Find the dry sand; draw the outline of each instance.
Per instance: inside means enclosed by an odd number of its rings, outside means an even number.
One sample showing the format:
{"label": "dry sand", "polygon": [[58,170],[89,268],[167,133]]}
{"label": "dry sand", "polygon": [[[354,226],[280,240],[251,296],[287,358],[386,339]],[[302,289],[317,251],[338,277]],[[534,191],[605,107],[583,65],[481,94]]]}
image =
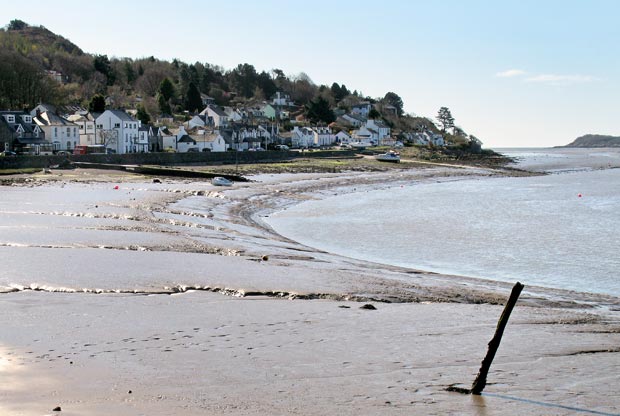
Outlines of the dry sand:
{"label": "dry sand", "polygon": [[[444,391],[450,384],[471,385],[511,287],[507,284],[457,276],[447,276],[358,261],[315,250],[274,234],[259,218],[290,204],[321,196],[421,181],[454,180],[463,175],[498,175],[497,171],[443,167],[373,174],[303,175],[271,175],[254,178],[258,181],[221,189],[204,182],[164,180],[157,184],[144,177],[83,170],[54,172],[14,186],[0,187],[0,258],[4,267],[0,279],[0,415],[46,415],[59,405],[63,415],[368,414],[533,414],[538,415],[619,414],[620,360],[620,300],[614,297],[528,287],[517,304],[489,376],[484,396],[467,396]],[[371,303],[377,310],[359,308]]]}

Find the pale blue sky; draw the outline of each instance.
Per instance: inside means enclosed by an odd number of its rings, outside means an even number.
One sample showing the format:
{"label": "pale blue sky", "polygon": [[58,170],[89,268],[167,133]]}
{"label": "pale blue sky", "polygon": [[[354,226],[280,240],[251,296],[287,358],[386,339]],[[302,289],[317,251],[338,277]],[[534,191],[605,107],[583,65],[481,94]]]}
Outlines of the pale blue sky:
{"label": "pale blue sky", "polygon": [[317,84],[337,82],[376,98],[392,90],[402,97],[406,111],[433,118],[441,106],[449,107],[459,126],[480,138],[486,147],[518,147],[563,145],[582,134],[593,133],[620,135],[620,23],[620,1],[604,0],[422,1],[413,0],[357,1],[238,0],[234,2],[189,0],[137,2],[109,0],[102,2],[59,0],[55,2],[31,0],[26,4],[2,4],[2,26],[14,18],[45,27],[71,40],[87,52],[119,57],[137,58],[151,55],[163,59],[177,58],[185,62],[208,62],[230,69],[241,63],[250,63],[260,70],[282,69],[287,74],[307,73]]}

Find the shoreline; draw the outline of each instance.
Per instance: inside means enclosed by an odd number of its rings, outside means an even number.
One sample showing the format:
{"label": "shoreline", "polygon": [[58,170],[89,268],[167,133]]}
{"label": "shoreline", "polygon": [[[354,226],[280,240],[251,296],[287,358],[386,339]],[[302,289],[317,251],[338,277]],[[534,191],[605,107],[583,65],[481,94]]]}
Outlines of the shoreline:
{"label": "shoreline", "polygon": [[[385,186],[386,176],[404,181],[457,180],[466,172],[460,168],[435,167],[405,171],[374,173],[264,175],[256,182],[220,189],[207,183],[165,179],[157,185],[147,177],[77,172],[43,175],[45,184],[10,187],[17,199],[30,198],[29,208],[22,213],[0,212],[8,221],[0,248],[9,282],[23,286],[0,294],[4,334],[0,340],[0,372],[10,384],[0,390],[0,410],[7,414],[28,416],[49,413],[58,404],[64,415],[203,414],[409,414],[413,411],[428,414],[498,414],[506,412],[548,415],[549,407],[494,397],[471,398],[445,392],[446,386],[471,382],[512,284],[415,270],[347,258],[307,247],[276,234],[261,218],[288,205],[323,196]],[[489,392],[610,413],[619,411],[611,392],[618,373],[617,346],[620,341],[619,299],[609,296],[526,286],[491,373]],[[471,175],[492,176],[499,172],[470,167]],[[579,368],[579,379],[564,380],[574,368]],[[359,309],[365,302],[375,305],[375,311]],[[608,395],[594,381],[605,379]],[[554,414],[571,414],[558,408]]]}

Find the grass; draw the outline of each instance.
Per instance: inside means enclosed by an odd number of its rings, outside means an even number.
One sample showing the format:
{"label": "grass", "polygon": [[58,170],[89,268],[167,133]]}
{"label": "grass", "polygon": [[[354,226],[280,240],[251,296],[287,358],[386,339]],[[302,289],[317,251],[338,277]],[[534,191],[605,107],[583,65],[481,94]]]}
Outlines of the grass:
{"label": "grass", "polygon": [[18,169],[6,169],[0,170],[0,176],[10,175],[23,174],[31,174],[41,172],[42,168],[20,168]]}

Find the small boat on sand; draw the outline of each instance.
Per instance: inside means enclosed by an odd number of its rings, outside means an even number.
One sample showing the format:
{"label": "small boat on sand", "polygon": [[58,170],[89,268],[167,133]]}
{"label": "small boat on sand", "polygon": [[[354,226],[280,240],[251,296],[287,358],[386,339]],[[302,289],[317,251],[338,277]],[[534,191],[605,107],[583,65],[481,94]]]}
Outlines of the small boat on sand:
{"label": "small boat on sand", "polygon": [[214,177],[213,179],[212,177],[211,183],[216,186],[232,186],[233,182],[223,177]]}
{"label": "small boat on sand", "polygon": [[379,161],[390,162],[399,163],[400,161],[400,154],[394,151],[390,151],[385,153],[381,154],[375,156],[375,159]]}

